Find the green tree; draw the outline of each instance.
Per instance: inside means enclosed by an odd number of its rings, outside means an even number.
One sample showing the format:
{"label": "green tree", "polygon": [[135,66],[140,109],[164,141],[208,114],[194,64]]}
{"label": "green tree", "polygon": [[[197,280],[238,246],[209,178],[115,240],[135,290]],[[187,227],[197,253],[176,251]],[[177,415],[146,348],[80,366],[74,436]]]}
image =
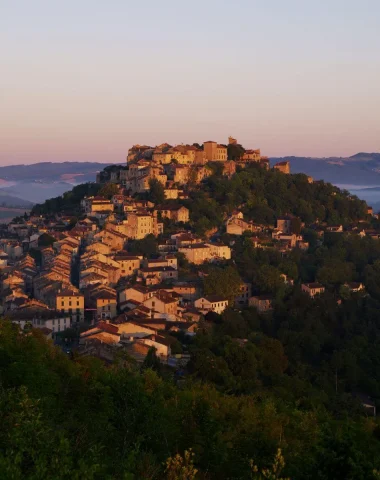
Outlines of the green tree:
{"label": "green tree", "polygon": [[245,149],[239,144],[231,144],[227,145],[227,152],[228,160],[233,160],[237,161],[244,155],[245,151]]}
{"label": "green tree", "polygon": [[193,147],[194,146],[199,149],[203,150],[203,143],[202,145],[198,143],[193,143]]}
{"label": "green tree", "polygon": [[41,250],[33,248],[31,248],[28,253],[35,261],[37,266],[40,266],[42,261],[42,255]]}
{"label": "green tree", "polygon": [[194,454],[191,449],[185,451],[183,456],[179,454],[177,454],[173,457],[168,458],[166,462],[165,475],[167,480],[195,480],[198,470],[194,466]]}
{"label": "green tree", "polygon": [[52,236],[46,233],[43,233],[38,239],[38,245],[40,248],[52,246],[56,241],[56,239]]}
{"label": "green tree", "polygon": [[46,200],[45,203],[34,205],[30,214],[36,215],[53,214],[59,213],[60,214],[65,213],[69,214],[80,213],[80,201],[86,196],[92,196],[97,195],[102,186],[98,184],[89,182],[88,183],[77,185],[70,191],[66,192],[61,196]]}
{"label": "green tree", "polygon": [[237,270],[233,266],[228,266],[225,268],[214,267],[204,279],[204,291],[206,295],[219,295],[229,300],[229,305],[233,305],[235,299],[238,295],[240,291],[240,287],[242,282]]}
{"label": "green tree", "polygon": [[282,480],[291,480],[284,477],[280,477],[281,473],[285,467],[285,461],[281,449],[278,449],[273,464],[270,468],[266,468],[260,469],[254,463],[252,460],[250,461],[251,473],[251,479],[254,480],[277,480],[275,479]]}
{"label": "green tree", "polygon": [[350,291],[348,287],[344,285],[341,285],[339,289],[339,295],[342,299],[347,300],[350,296]]}
{"label": "green tree", "polygon": [[258,352],[259,370],[264,379],[268,380],[284,373],[288,367],[288,360],[285,354],[283,346],[279,340],[267,337],[263,337],[260,341],[258,346],[259,350]]}
{"label": "green tree", "polygon": [[295,280],[297,279],[299,275],[297,263],[289,259],[290,260],[285,260],[280,263],[279,267],[278,267],[281,272],[282,273],[286,275],[292,279]]}
{"label": "green tree", "polygon": [[107,183],[100,189],[99,194],[99,195],[104,197],[108,199],[111,199],[113,196],[118,194],[119,192],[119,187],[117,184],[113,183]]}
{"label": "green tree", "polygon": [[147,355],[146,356],[142,365],[143,370],[148,369],[155,370],[153,371],[159,372],[161,369],[161,363],[159,359],[156,354],[156,349],[155,347],[151,347],[148,351]]}
{"label": "green tree", "polygon": [[177,252],[175,255],[177,259],[178,263],[178,267],[181,269],[188,270],[190,266],[190,264],[186,257],[184,253],[180,252]]}
{"label": "green tree", "polygon": [[257,270],[254,275],[254,281],[256,285],[257,285],[261,292],[265,293],[269,293],[274,292],[283,286],[283,280],[281,276],[281,272],[275,267],[271,265],[261,265]]}
{"label": "green tree", "polygon": [[149,180],[149,189],[150,187],[149,194],[150,199],[155,205],[164,203],[165,199],[165,194],[164,187],[161,182],[156,179],[157,178],[153,178]]}
{"label": "green tree", "polygon": [[246,322],[243,316],[236,311],[229,308],[222,313],[221,324],[218,330],[221,334],[229,336],[233,338],[245,338],[248,334],[248,327]]}
{"label": "green tree", "polygon": [[365,284],[367,289],[369,293],[375,297],[375,298],[380,299],[380,258],[374,262],[374,265],[368,265],[365,269]]}
{"label": "green tree", "polygon": [[142,255],[149,257],[158,252],[158,243],[156,237],[152,234],[148,234],[145,238],[128,242],[128,248],[130,252],[135,254]]}
{"label": "green tree", "polygon": [[332,288],[333,287],[337,288],[340,285],[352,280],[353,272],[353,268],[352,264],[346,261],[342,261],[338,259],[334,260],[326,261],[324,265],[318,271],[317,276],[317,280],[324,285]]}
{"label": "green tree", "polygon": [[301,233],[301,229],[302,227],[300,218],[296,217],[293,217],[291,220],[291,230],[294,234],[298,235]]}

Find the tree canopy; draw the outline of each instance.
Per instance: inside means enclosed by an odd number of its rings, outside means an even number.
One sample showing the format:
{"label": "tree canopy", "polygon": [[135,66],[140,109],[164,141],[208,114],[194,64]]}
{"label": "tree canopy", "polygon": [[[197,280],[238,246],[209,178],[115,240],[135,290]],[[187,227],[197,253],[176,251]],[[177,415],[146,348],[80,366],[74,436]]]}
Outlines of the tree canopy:
{"label": "tree canopy", "polygon": [[80,201],[86,196],[90,196],[97,195],[102,186],[95,183],[86,183],[75,186],[71,191],[66,192],[61,196],[49,199],[43,203],[34,205],[30,214],[37,215],[45,215],[61,213],[67,213],[71,214],[80,213]]}
{"label": "tree canopy", "polygon": [[221,227],[223,223],[223,215],[227,215],[240,206],[245,218],[254,222],[272,225],[277,217],[291,212],[296,217],[293,221],[293,227],[296,234],[301,228],[300,220],[309,224],[317,221],[326,222],[330,225],[339,224],[347,225],[348,223],[367,218],[366,203],[328,183],[320,182],[309,183],[305,174],[285,175],[280,172],[265,169],[253,164],[239,171],[230,178],[223,176],[220,165],[214,166],[210,164],[213,174],[205,180],[201,190],[190,192],[190,200],[185,203],[190,211],[190,217],[196,231],[201,234],[213,227]]}
{"label": "tree canopy", "polygon": [[235,298],[239,293],[241,284],[242,282],[238,272],[233,266],[228,266],[225,268],[213,267],[204,279],[204,293],[207,295],[219,295],[229,300],[229,303],[232,305]]}
{"label": "tree canopy", "polygon": [[[327,409],[322,404],[313,409],[313,403],[324,398],[323,392],[317,396],[315,386],[299,378],[288,379],[290,368],[280,341],[260,336],[243,348],[225,334],[216,344],[200,334],[191,367],[197,379],[178,388],[171,380],[147,368],[139,371],[121,364],[110,367],[95,359],[86,357],[70,359],[45,339],[38,330],[25,335],[7,321],[0,320],[0,425],[0,465],[3,478],[21,479],[118,478],[157,480],[176,478],[222,480],[257,478],[266,469],[271,473],[277,461],[276,473],[294,480],[318,478],[327,480],[376,479],[374,470],[380,468],[378,422],[347,409],[348,404],[344,397],[337,397]],[[338,368],[340,377],[346,368],[352,368],[353,359],[343,355]],[[330,372],[327,364],[324,375]],[[207,343],[214,351],[205,348]]]}
{"label": "tree canopy", "polygon": [[99,190],[98,194],[108,199],[111,199],[113,196],[118,194],[119,192],[119,188],[117,184],[113,183],[107,183]]}
{"label": "tree canopy", "polygon": [[150,188],[149,193],[149,197],[151,201],[155,204],[160,204],[164,203],[165,199],[165,194],[164,187],[161,182],[159,182],[156,178],[152,178],[149,182],[149,186]]}

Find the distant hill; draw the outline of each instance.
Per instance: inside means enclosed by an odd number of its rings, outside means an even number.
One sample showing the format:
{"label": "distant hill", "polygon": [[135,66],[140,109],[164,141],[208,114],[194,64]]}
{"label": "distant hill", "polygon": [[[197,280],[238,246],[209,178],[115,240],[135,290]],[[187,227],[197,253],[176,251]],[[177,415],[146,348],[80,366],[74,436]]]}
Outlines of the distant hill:
{"label": "distant hill", "polygon": [[[69,190],[75,185],[88,182],[95,181],[97,172],[114,163],[80,162],[65,162],[59,163],[43,162],[29,165],[15,165],[0,167],[0,190],[2,194],[0,201],[8,205],[14,205],[31,206],[27,202],[40,203],[47,199],[58,196]],[[323,158],[290,156],[271,159],[272,166],[275,162],[290,160],[292,173],[305,173],[316,179],[321,179],[334,184],[342,184],[373,187],[380,186],[380,153],[369,153],[361,152],[349,157],[331,157]]]}
{"label": "distant hill", "polygon": [[292,156],[276,158],[271,158],[272,165],[277,162],[286,160],[290,161],[292,173],[305,173],[311,176],[315,179],[321,179],[334,184],[341,184],[367,186],[380,186],[380,153],[367,153],[361,152],[349,157],[328,157],[324,158],[306,157],[298,157]]}
{"label": "distant hill", "polygon": [[44,162],[26,165],[13,165],[0,167],[0,179],[8,181],[26,181],[37,180],[41,181],[48,180],[61,180],[66,181],[73,180],[77,183],[81,183],[82,178],[86,181],[95,180],[96,173],[112,163],[84,162],[64,162],[60,163]]}
{"label": "distant hill", "polygon": [[33,202],[8,194],[7,191],[9,189],[0,189],[0,206],[15,207],[31,208],[33,206]]}
{"label": "distant hill", "polygon": [[[30,206],[30,202],[37,203],[42,202],[49,198],[58,196],[69,190],[75,185],[88,182],[95,181],[97,173],[113,163],[81,162],[65,162],[59,163],[44,162],[28,165],[15,165],[0,167],[0,193],[1,191],[0,203],[4,201],[6,205],[14,205],[12,197],[17,197],[20,202],[16,205]],[[9,197],[7,200],[5,196]]]}

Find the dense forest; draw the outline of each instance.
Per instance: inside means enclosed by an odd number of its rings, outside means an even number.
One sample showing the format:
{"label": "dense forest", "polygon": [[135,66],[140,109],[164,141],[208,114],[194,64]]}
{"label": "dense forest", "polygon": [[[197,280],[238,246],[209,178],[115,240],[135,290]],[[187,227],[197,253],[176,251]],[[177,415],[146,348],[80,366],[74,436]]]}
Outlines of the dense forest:
{"label": "dense forest", "polygon": [[[13,479],[170,479],[247,479],[272,478],[313,479],[375,479],[380,465],[380,428],[374,419],[364,416],[358,405],[352,405],[339,393],[329,406],[326,378],[333,375],[333,367],[327,364],[320,370],[315,388],[300,377],[308,375],[306,364],[298,363],[298,372],[283,373],[288,368],[280,343],[262,334],[256,336],[247,348],[242,349],[220,328],[215,337],[205,333],[197,339],[197,353],[192,366],[196,376],[178,382],[172,375],[158,368],[154,362],[146,362],[141,371],[127,357],[109,368],[93,358],[69,358],[46,340],[38,331],[23,335],[9,322],[3,320],[0,324],[0,375],[2,387],[0,391],[0,478]],[[217,353],[201,353],[210,349],[218,349]],[[222,340],[218,346],[215,341],[218,335]]]}
{"label": "dense forest", "polygon": [[263,169],[255,164],[239,171],[230,178],[221,175],[220,168],[214,168],[213,176],[208,177],[199,187],[190,191],[190,200],[183,202],[190,210],[193,226],[197,232],[201,234],[212,228],[221,226],[225,215],[240,207],[246,218],[257,223],[273,225],[276,217],[289,213],[298,217],[304,222],[308,224],[318,221],[332,225],[341,223],[345,225],[366,217],[366,203],[349,193],[327,183],[321,182],[309,183],[305,174],[285,175],[277,171]]}

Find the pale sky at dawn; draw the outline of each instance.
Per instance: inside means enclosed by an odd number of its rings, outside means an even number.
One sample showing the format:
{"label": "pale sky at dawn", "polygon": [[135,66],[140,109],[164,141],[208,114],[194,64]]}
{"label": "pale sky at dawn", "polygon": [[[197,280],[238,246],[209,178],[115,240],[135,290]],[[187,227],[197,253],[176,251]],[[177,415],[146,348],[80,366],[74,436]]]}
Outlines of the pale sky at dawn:
{"label": "pale sky at dawn", "polygon": [[247,148],[261,148],[263,155],[346,156],[362,151],[380,152],[380,0],[160,0],[64,0],[0,0],[0,165],[44,161],[83,161],[122,162],[131,144],[190,143],[211,140],[226,143],[228,135],[233,135]]}

